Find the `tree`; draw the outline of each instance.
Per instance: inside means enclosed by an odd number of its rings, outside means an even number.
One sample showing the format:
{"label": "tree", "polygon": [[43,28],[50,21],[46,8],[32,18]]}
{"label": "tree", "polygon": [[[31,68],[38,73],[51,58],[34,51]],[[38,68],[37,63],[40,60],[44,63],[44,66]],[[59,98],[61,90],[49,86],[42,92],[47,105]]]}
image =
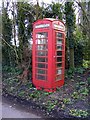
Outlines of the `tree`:
{"label": "tree", "polygon": [[73,6],[73,2],[66,2],[65,5],[65,17],[66,21],[67,33],[67,39],[69,46],[69,54],[70,52],[69,59],[70,67],[73,68],[74,68],[74,33],[73,35],[75,28],[75,18]]}
{"label": "tree", "polygon": [[57,18],[61,20],[62,20],[62,5],[60,3],[56,3],[52,2],[53,3],[49,5],[45,8],[44,15],[45,17],[50,18]]}
{"label": "tree", "polygon": [[35,4],[33,8],[34,12],[35,20],[37,20],[43,18],[43,12],[42,14],[43,7],[41,7],[39,6],[39,2],[40,1],[36,0],[37,2],[36,6]]}
{"label": "tree", "polygon": [[89,60],[90,58],[90,49],[89,51],[90,45],[90,1],[86,2],[88,1],[84,2],[80,2],[79,0],[76,0],[76,2],[78,6],[80,15],[79,16],[80,20],[79,24],[81,32],[82,30],[83,38],[85,39],[85,43],[83,43],[87,45],[84,47],[84,59]]}
{"label": "tree", "polygon": [[12,23],[10,19],[9,18],[8,11],[7,13],[7,8],[4,7],[4,3],[3,2],[2,15],[2,37],[5,41],[4,43],[2,40],[2,53],[3,51],[2,58],[3,64],[10,65],[11,61],[11,56],[10,52],[11,50],[9,46],[7,44],[11,45],[12,43],[11,44],[12,32]]}
{"label": "tree", "polygon": [[19,54],[20,62],[22,62],[23,56],[22,57],[23,53],[23,47],[28,44],[29,41],[32,35],[32,24],[34,20],[34,18],[32,12],[32,5],[31,5],[26,2],[18,2],[17,5],[17,19],[18,33],[19,47]]}

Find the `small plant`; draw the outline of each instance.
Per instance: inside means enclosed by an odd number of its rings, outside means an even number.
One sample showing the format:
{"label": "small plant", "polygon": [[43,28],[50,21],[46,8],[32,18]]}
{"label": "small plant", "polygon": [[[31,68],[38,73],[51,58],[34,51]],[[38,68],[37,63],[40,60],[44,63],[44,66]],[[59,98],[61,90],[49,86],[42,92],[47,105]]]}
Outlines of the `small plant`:
{"label": "small plant", "polygon": [[85,70],[84,68],[80,67],[78,68],[76,68],[75,71],[76,72],[80,74],[83,74]]}
{"label": "small plant", "polygon": [[90,65],[90,61],[86,60],[83,60],[83,66],[84,68],[88,68]]}
{"label": "small plant", "polygon": [[71,68],[67,71],[66,76],[69,78],[73,78],[73,77],[75,70],[72,68]]}
{"label": "small plant", "polygon": [[78,84],[83,85],[87,84],[85,83],[87,82],[81,82]]}
{"label": "small plant", "polygon": [[84,110],[71,109],[70,112],[71,115],[79,117],[87,117],[88,115],[87,109],[86,111]]}
{"label": "small plant", "polygon": [[18,94],[18,96],[23,97],[25,95],[25,91],[20,91]]}
{"label": "small plant", "polygon": [[90,85],[90,77],[87,78],[88,82],[88,85]]}
{"label": "small plant", "polygon": [[32,98],[35,98],[36,96],[32,93],[28,95]]}
{"label": "small plant", "polygon": [[54,109],[58,101],[56,99],[54,102],[50,101],[47,102],[47,110],[50,111]]}
{"label": "small plant", "polygon": [[48,92],[43,92],[43,95],[47,96],[51,94]]}
{"label": "small plant", "polygon": [[14,81],[14,79],[10,78],[6,79],[8,80],[8,84],[11,85],[13,85]]}
{"label": "small plant", "polygon": [[89,91],[86,87],[82,89],[81,89],[80,93],[83,95],[87,96],[89,92]]}
{"label": "small plant", "polygon": [[71,103],[71,99],[69,98],[64,98],[63,100],[64,104],[70,104]]}
{"label": "small plant", "polygon": [[14,78],[15,82],[19,82],[19,80],[15,78],[15,80]]}
{"label": "small plant", "polygon": [[33,88],[33,87],[32,83],[29,83],[29,81],[26,85],[26,86],[28,89]]}
{"label": "small plant", "polygon": [[73,99],[78,99],[79,97],[78,92],[75,92],[71,95]]}
{"label": "small plant", "polygon": [[42,90],[43,91],[37,91],[41,94],[40,95],[44,97],[50,95],[54,93],[50,92],[46,92]]}
{"label": "small plant", "polygon": [[40,98],[41,92],[39,91],[35,91],[30,94],[28,95],[32,98],[38,98],[36,99]]}

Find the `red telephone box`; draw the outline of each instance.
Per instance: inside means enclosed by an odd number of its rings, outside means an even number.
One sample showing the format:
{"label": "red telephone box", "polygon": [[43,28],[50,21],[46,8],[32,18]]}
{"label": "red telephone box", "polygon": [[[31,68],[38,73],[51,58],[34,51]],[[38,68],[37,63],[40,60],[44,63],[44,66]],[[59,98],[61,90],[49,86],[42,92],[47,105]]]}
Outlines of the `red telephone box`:
{"label": "red telephone box", "polygon": [[32,64],[33,62],[33,69],[32,67],[33,73],[33,83],[36,87],[38,89],[44,89],[45,91],[52,92],[56,90],[56,88],[62,86],[64,83],[64,79],[65,61],[65,27],[63,22],[55,19],[49,18],[45,18],[41,20],[37,20],[33,25],[33,47],[32,51],[33,51],[32,57],[33,59]]}

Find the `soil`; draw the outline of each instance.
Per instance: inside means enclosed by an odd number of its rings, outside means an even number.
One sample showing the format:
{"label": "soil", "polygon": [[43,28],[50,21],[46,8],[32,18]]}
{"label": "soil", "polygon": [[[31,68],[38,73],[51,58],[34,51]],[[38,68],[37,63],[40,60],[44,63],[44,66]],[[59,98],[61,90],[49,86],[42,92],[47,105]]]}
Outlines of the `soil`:
{"label": "soil", "polygon": [[[2,85],[3,90],[2,92],[4,96],[8,96],[8,97],[24,104],[31,107],[33,109],[39,114],[43,115],[43,117],[47,117],[60,119],[60,118],[65,120],[66,119],[81,119],[87,119],[89,120],[89,88],[88,79],[90,79],[90,70],[86,69],[81,73],[76,71],[76,72],[69,74],[66,75],[65,79],[65,83],[62,87],[58,88],[57,89],[56,91],[52,93],[48,93],[44,91],[35,90],[37,89],[33,86],[31,81],[24,82],[24,83],[18,80],[16,76],[18,75],[16,74],[4,72],[3,73],[3,78],[2,82],[3,86]],[[80,111],[81,109],[81,113]]]}

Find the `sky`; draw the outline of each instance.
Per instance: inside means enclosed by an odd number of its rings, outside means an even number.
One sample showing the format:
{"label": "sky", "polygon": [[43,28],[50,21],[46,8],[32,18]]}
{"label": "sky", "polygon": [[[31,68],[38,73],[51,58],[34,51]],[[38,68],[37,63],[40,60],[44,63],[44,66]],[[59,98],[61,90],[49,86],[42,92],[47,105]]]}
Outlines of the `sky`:
{"label": "sky", "polygon": [[[57,3],[58,1],[60,3],[62,1],[62,2],[66,0],[64,0],[38,0],[40,6],[42,2],[47,3],[45,4],[49,4],[53,2]],[[28,0],[34,3],[35,5],[36,1],[36,0]]]}
{"label": "sky", "polygon": [[[46,3],[51,3],[53,1],[51,0],[38,0],[39,3],[43,2]],[[33,1],[35,4],[36,2],[36,0],[30,0]]]}

